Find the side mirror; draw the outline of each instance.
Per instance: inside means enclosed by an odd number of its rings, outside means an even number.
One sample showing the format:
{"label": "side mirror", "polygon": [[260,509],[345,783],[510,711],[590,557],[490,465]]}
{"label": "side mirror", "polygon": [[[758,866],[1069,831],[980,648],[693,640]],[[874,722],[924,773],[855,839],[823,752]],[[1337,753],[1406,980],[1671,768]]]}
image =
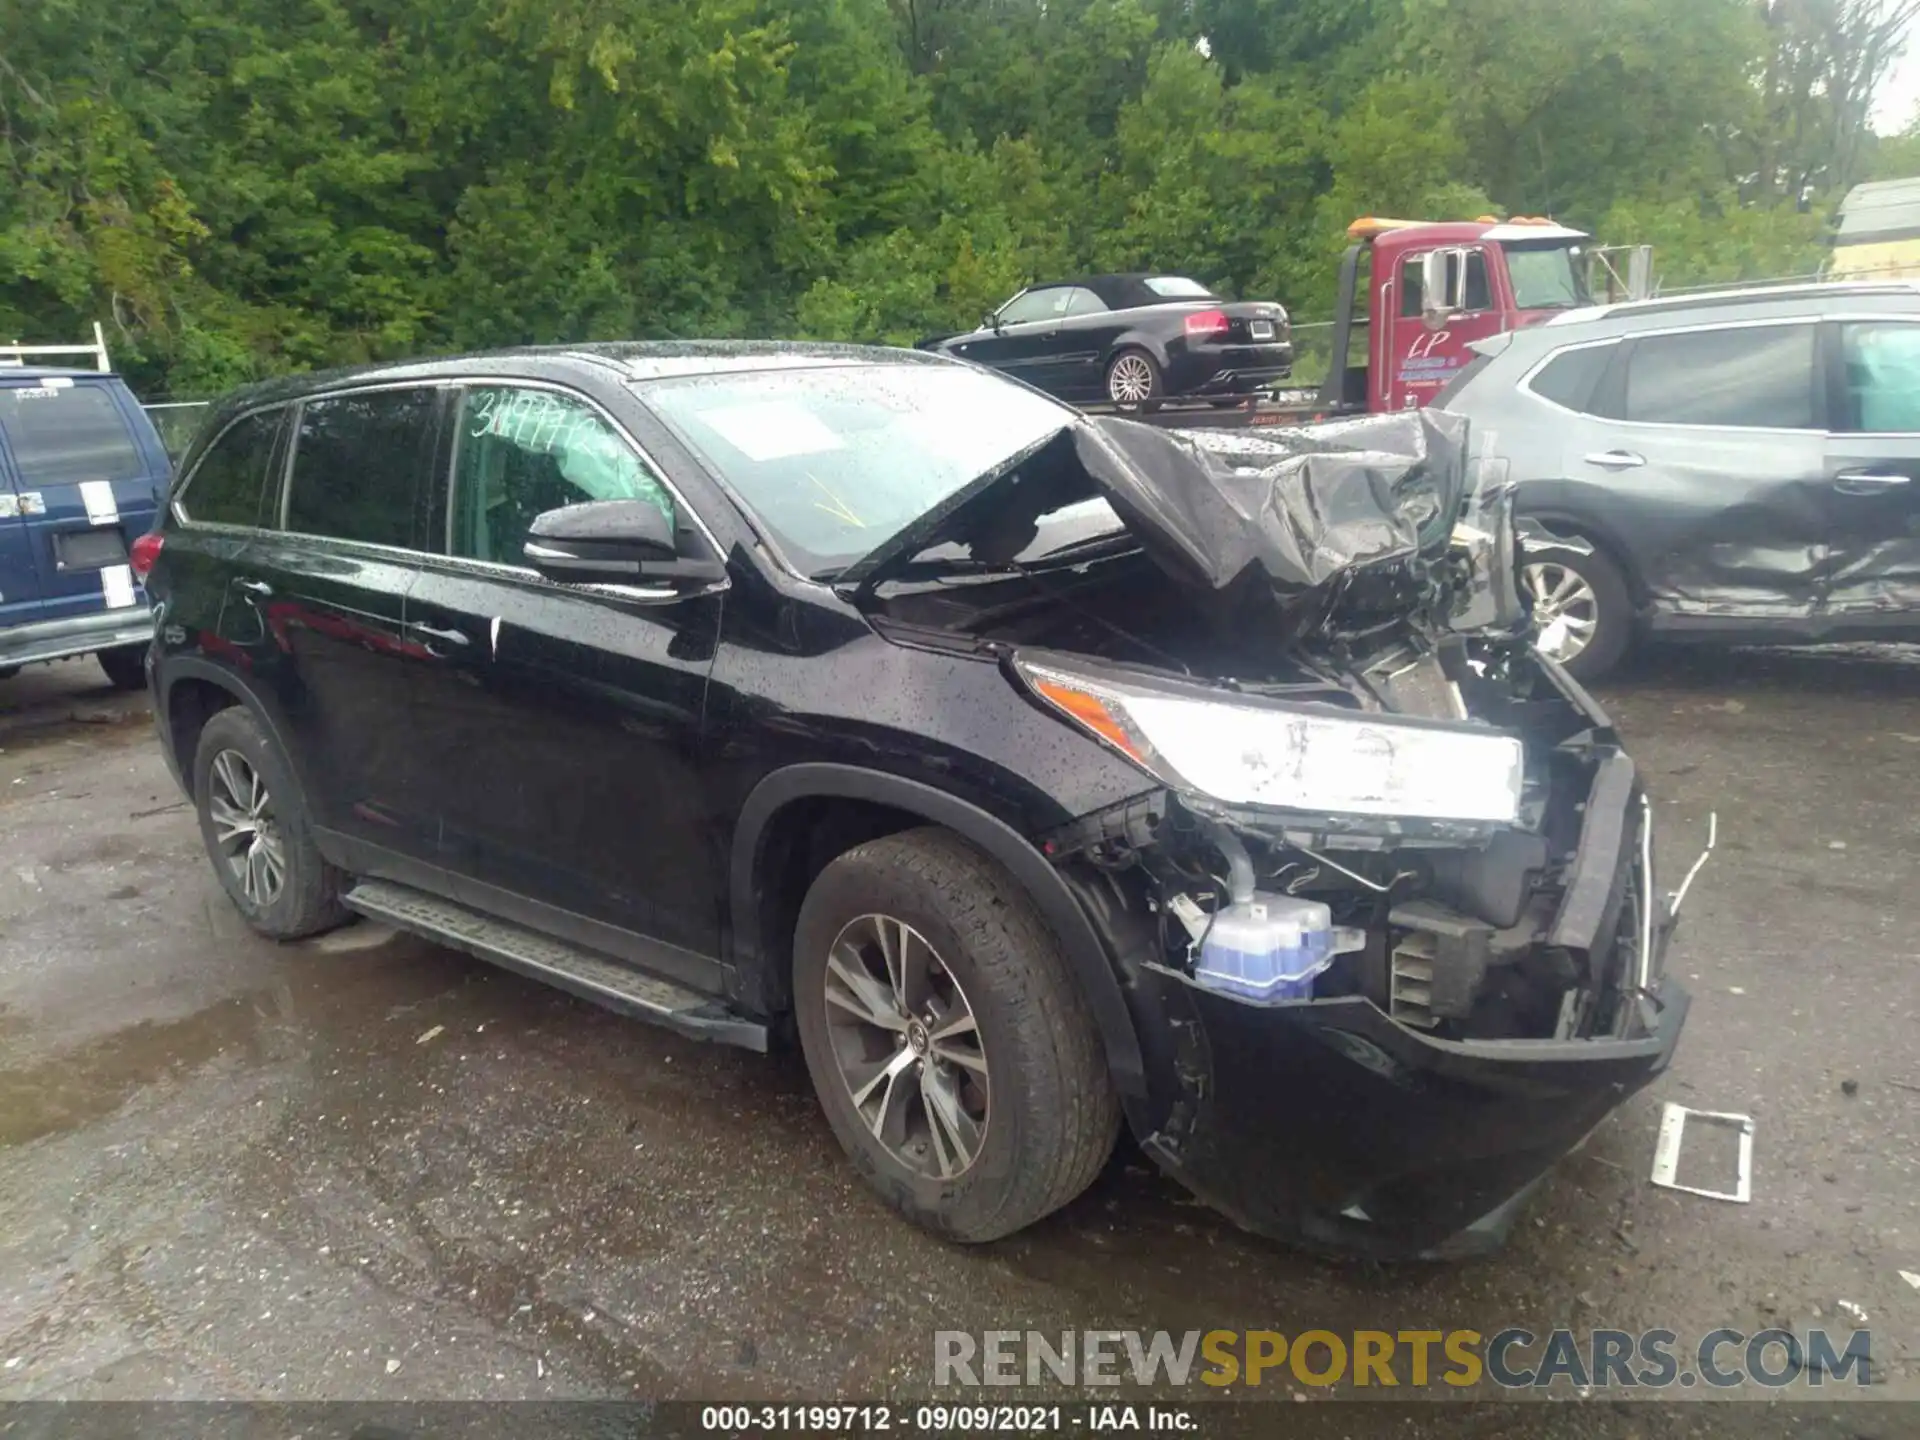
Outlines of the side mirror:
{"label": "side mirror", "polygon": [[1002,328],[998,312],[988,312],[983,316],[980,328],[998,333]]}
{"label": "side mirror", "polygon": [[1421,283],[1422,287],[1421,308],[1423,323],[1432,329],[1442,325],[1453,312],[1452,297],[1448,294],[1449,260],[1454,252],[1436,249],[1424,255],[1421,261]]}
{"label": "side mirror", "polygon": [[535,518],[523,549],[524,557],[542,575],[555,581],[619,583],[647,580],[709,581],[724,578],[724,568],[716,559],[680,557],[672,523],[659,507],[642,499],[584,502],[544,512]]}

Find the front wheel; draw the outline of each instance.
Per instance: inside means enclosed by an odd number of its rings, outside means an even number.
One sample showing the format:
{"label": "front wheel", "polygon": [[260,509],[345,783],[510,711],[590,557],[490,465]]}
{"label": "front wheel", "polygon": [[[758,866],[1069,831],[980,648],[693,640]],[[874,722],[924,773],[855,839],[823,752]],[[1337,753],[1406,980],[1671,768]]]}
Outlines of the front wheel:
{"label": "front wheel", "polygon": [[256,931],[275,939],[294,939],[335,927],[349,917],[339,898],[345,876],[322,858],[313,839],[305,799],[285,757],[250,710],[237,706],[218,711],[203,728],[193,761],[193,792],[203,843],[220,882],[243,917]]}
{"label": "front wheel", "polygon": [[1120,351],[1109,364],[1106,375],[1106,390],[1110,401],[1121,404],[1140,404],[1160,397],[1163,386],[1161,371],[1151,355],[1137,348]]}
{"label": "front wheel", "polygon": [[888,1203],[922,1226],[958,1241],[982,1243],[1015,1232],[1069,1202],[1091,1183],[1112,1151],[1120,1114],[1095,1022],[1053,937],[1018,883],[980,852],[948,832],[929,827],[859,845],[828,864],[805,897],[795,934],[794,991],[799,1033],[810,1075],[831,1127],[857,1169]]}
{"label": "front wheel", "polygon": [[1618,568],[1600,552],[1584,555],[1556,551],[1552,558],[1526,562],[1519,580],[1531,601],[1537,630],[1535,644],[1540,651],[1564,666],[1571,675],[1582,681],[1597,679],[1612,669],[1623,657],[1631,641],[1633,618],[1626,583]]}

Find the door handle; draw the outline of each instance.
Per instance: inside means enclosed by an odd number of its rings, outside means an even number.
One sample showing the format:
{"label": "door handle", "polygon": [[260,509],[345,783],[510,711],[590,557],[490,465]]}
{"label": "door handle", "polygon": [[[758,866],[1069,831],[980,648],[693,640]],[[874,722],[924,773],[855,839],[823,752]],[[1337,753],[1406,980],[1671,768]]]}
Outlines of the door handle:
{"label": "door handle", "polygon": [[456,647],[464,647],[470,644],[470,637],[460,629],[435,627],[422,622],[408,622],[404,628],[411,634],[428,642],[429,653],[440,653],[432,649],[433,642]]}
{"label": "door handle", "polygon": [[1641,467],[1646,463],[1643,455],[1623,450],[1613,450],[1606,452],[1593,453],[1583,456],[1585,463],[1607,469],[1617,470]]}
{"label": "door handle", "polygon": [[255,599],[269,599],[273,593],[272,585],[264,581],[252,579],[235,579],[231,583],[233,589]]}
{"label": "door handle", "polygon": [[1863,496],[1880,494],[1906,486],[1911,483],[1911,477],[1904,474],[1863,470],[1840,472],[1833,481],[1833,487],[1837,493]]}

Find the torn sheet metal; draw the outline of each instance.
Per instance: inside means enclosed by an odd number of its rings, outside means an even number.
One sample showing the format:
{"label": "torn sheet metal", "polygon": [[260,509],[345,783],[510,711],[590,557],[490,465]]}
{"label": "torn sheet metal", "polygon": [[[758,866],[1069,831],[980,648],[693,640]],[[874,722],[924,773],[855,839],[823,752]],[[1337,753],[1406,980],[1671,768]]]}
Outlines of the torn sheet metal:
{"label": "torn sheet metal", "polygon": [[[1745,1203],[1750,1200],[1754,1122],[1750,1116],[1735,1113],[1695,1111],[1668,1101],[1664,1107],[1650,1180],[1654,1185],[1710,1198]],[[1738,1128],[1739,1143],[1735,1187],[1730,1191],[1720,1191],[1677,1183],[1676,1178],[1688,1119]]]}
{"label": "torn sheet metal", "polygon": [[1418,410],[1308,428],[1248,432],[1170,431],[1120,419],[1100,418],[1075,429],[1077,457],[1151,555],[1177,578],[1223,592],[1256,575],[1283,599],[1323,586],[1354,571],[1445,551],[1466,489],[1466,421],[1442,411]]}

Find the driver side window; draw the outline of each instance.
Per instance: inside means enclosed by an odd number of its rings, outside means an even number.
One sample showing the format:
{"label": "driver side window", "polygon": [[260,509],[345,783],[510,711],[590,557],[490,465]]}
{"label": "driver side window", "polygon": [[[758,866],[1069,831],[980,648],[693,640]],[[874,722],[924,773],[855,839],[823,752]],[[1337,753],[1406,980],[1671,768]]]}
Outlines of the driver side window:
{"label": "driver side window", "polygon": [[1002,325],[1033,322],[1058,318],[1064,310],[1069,293],[1068,287],[1056,286],[1028,291],[1009,302],[1000,313],[999,320]]}
{"label": "driver side window", "polygon": [[638,499],[658,507],[672,526],[676,518],[671,492],[632,446],[585,401],[565,393],[504,386],[470,388],[463,395],[456,434],[450,554],[519,567],[525,564],[522,548],[535,517],[546,511],[588,501]]}

